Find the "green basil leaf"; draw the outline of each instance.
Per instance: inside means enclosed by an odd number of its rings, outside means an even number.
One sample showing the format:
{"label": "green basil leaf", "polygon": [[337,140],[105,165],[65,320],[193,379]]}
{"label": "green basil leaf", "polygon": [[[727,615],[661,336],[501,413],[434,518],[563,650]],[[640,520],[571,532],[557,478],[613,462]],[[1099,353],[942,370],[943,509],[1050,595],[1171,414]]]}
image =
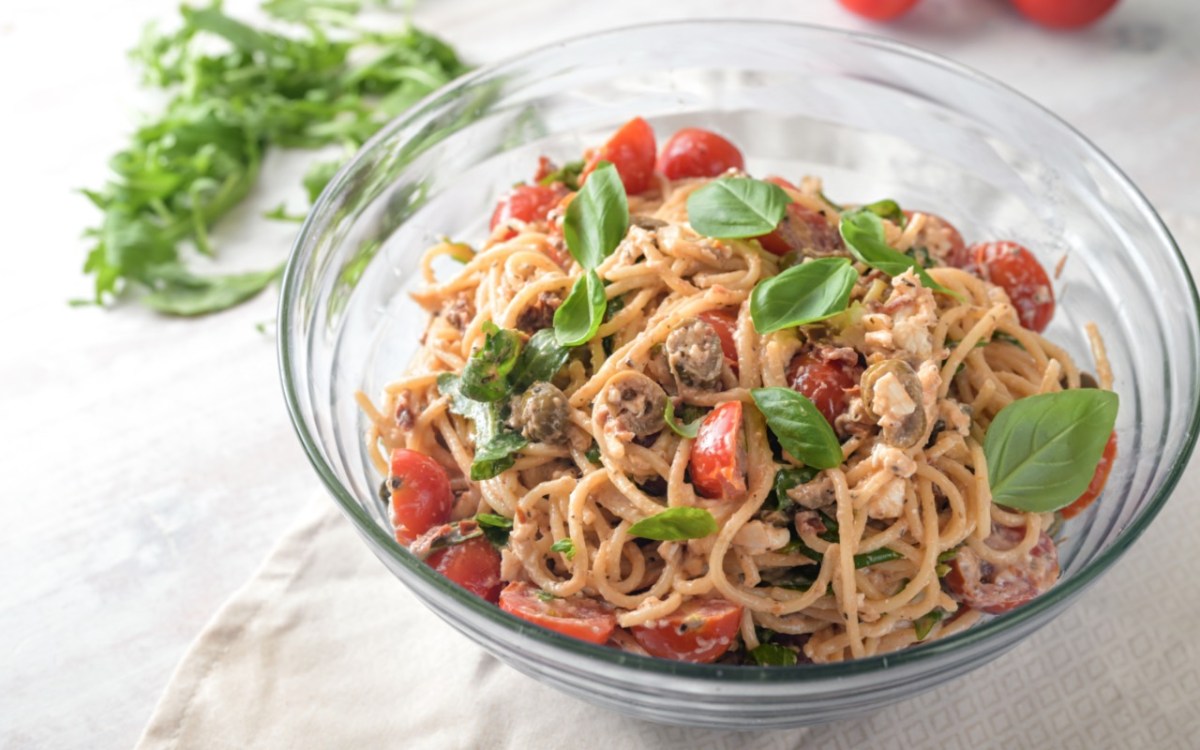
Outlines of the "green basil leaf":
{"label": "green basil leaf", "polygon": [[481,513],[475,516],[475,520],[483,533],[496,548],[504,548],[508,542],[509,535],[513,527],[513,520],[496,514]]}
{"label": "green basil leaf", "polygon": [[573,542],[570,538],[562,538],[554,542],[551,547],[551,551],[560,553],[569,561],[573,560],[576,554],[576,548]]}
{"label": "green basil leaf", "polygon": [[564,238],[571,255],[586,270],[593,270],[616,249],[628,231],[629,217],[626,193],[618,173],[613,165],[607,162],[601,162],[597,169],[590,173],[582,188],[568,206],[563,223]]}
{"label": "green basil leaf", "polygon": [[776,509],[783,511],[791,509],[794,505],[787,495],[788,490],[813,480],[819,474],[819,470],[810,466],[804,467],[789,467],[778,470],[773,483],[773,490],[776,500]]}
{"label": "green basil leaf", "polygon": [[1031,396],[1014,401],[1000,411],[990,425],[985,436],[984,447],[993,502],[1004,506],[1031,512],[1055,511],[1068,505],[1082,494],[1090,482],[1115,423],[1119,399],[1114,392],[1092,389],[1079,389]]}
{"label": "green basil leaf", "polygon": [[681,506],[668,509],[655,515],[641,520],[630,527],[628,532],[630,536],[663,541],[675,541],[705,537],[717,531],[718,527],[715,519],[708,510],[693,507]]}
{"label": "green basil leaf", "polygon": [[918,276],[925,287],[958,298],[962,297],[934,281],[915,259],[897,251],[887,245],[882,223],[878,215],[865,208],[842,213],[839,228],[841,235],[847,247],[856,259],[891,276],[897,276],[910,269]]}
{"label": "green basil leaf", "polygon": [[602,321],[606,305],[606,298],[603,283],[594,271],[588,270],[584,275],[578,278],[568,296],[555,312],[553,320],[555,337],[560,346],[573,347],[586,343],[595,335]]}
{"label": "green basil leaf", "polygon": [[758,666],[794,666],[797,662],[796,653],[792,650],[780,645],[769,643],[762,643],[749,653]]}
{"label": "green basil leaf", "polygon": [[772,277],[763,280],[756,285],[751,294],[751,317],[756,331],[761,334],[807,324],[828,318],[845,310],[858,275],[847,258],[822,258],[793,266]]}
{"label": "green basil leaf", "polygon": [[751,394],[756,404],[765,417],[769,427],[783,448],[794,457],[807,465],[822,469],[832,468],[840,465],[843,460],[841,446],[832,428],[818,409],[807,397],[791,389],[780,387],[753,389]]}
{"label": "green basil leaf", "polygon": [[485,339],[483,346],[472,354],[461,373],[461,390],[466,397],[479,401],[492,402],[501,400],[510,393],[508,373],[513,370],[521,350],[521,339],[518,332],[499,328],[489,320],[483,324]]}
{"label": "green basil leaf", "polygon": [[862,206],[863,210],[869,211],[884,219],[891,221],[901,227],[905,226],[907,218],[903,211],[896,201],[889,199],[884,199]]}
{"label": "green basil leaf", "polygon": [[695,231],[708,237],[728,239],[757,237],[772,232],[786,215],[786,205],[792,202],[784,190],[775,184],[749,178],[733,177],[718,179],[691,193],[687,201],[688,221]]}
{"label": "green basil leaf", "polygon": [[281,274],[282,266],[265,271],[236,274],[210,275],[195,275],[175,263],[155,268],[155,289],[140,299],[143,304],[161,313],[180,316],[194,316],[208,314],[234,306],[257,295]]}
{"label": "green basil leaf", "polygon": [[598,445],[594,441],[585,453],[585,458],[593,464],[598,465],[602,464],[601,454]]}
{"label": "green basil leaf", "polygon": [[579,190],[579,179],[585,164],[582,160],[565,163],[557,169],[545,175],[542,179],[538,181],[539,185],[546,186],[551,185],[556,182],[560,182],[570,190]]}
{"label": "green basil leaf", "polygon": [[569,349],[558,343],[553,329],[545,328],[536,332],[524,346],[510,374],[513,393],[524,393],[533,383],[542,381],[550,382],[566,362],[569,356]]}
{"label": "green basil leaf", "polygon": [[481,445],[477,446],[474,459],[470,471],[470,477],[474,482],[492,478],[513,466],[516,459],[515,454],[527,446],[527,441],[521,434],[511,431],[503,431],[497,433]]}
{"label": "green basil leaf", "polygon": [[471,399],[462,393],[460,377],[449,373],[442,373],[437,380],[439,392],[450,397],[449,411],[472,421],[474,426],[475,457],[470,470],[470,478],[475,481],[492,478],[512,466],[516,459],[515,454],[527,445],[526,438],[506,427],[501,417],[501,405],[497,403],[487,403]]}
{"label": "green basil leaf", "polygon": [[929,634],[935,624],[943,619],[946,613],[942,609],[938,608],[916,619],[913,623],[917,641],[923,641]]}
{"label": "green basil leaf", "polygon": [[[704,412],[694,416],[687,423],[677,423],[675,409],[673,399],[667,398],[664,410],[664,418],[667,425],[671,430],[681,437],[694,439],[697,435],[701,424],[705,416]],[[685,403],[684,408],[689,407]]]}

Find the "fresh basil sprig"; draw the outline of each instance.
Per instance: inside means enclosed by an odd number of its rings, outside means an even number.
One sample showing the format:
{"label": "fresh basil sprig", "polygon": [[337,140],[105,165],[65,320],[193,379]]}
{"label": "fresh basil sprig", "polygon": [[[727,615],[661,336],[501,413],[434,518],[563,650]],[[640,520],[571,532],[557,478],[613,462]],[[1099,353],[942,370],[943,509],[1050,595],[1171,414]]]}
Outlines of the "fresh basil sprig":
{"label": "fresh basil sprig", "polygon": [[881,218],[875,213],[866,209],[858,209],[841,214],[839,231],[847,247],[856,259],[891,276],[897,276],[911,269],[918,276],[925,287],[959,299],[958,294],[937,283],[915,259],[897,251],[887,245]]}
{"label": "fresh basil sprig", "polygon": [[681,506],[671,508],[637,522],[627,530],[630,536],[663,541],[677,541],[705,537],[716,532],[718,527],[715,519],[708,510],[692,507]]}
{"label": "fresh basil sprig", "polygon": [[505,425],[501,415],[501,404],[496,402],[483,402],[469,398],[461,391],[461,378],[448,372],[438,376],[438,391],[450,397],[450,411],[474,422],[474,437],[476,445],[475,457],[470,469],[470,477],[474,482],[492,478],[511,467],[515,462],[517,453],[527,445],[527,440],[519,433],[513,431]]}
{"label": "fresh basil sprig", "polygon": [[537,331],[523,347],[510,375],[513,393],[523,393],[535,382],[543,381],[548,382],[554,377],[566,362],[570,350],[558,343],[553,329],[546,328]]}
{"label": "fresh basil sprig", "polygon": [[475,520],[485,537],[498,549],[507,546],[509,535],[513,527],[513,520],[497,514],[480,513],[475,516]]}
{"label": "fresh basil sprig", "polygon": [[789,388],[779,387],[752,389],[751,394],[758,408],[764,416],[770,429],[784,449],[793,456],[808,465],[821,469],[834,468],[843,462],[841,446],[831,426],[814,404],[805,396]]}
{"label": "fresh basil sprig", "polygon": [[794,666],[797,662],[797,657],[794,651],[778,644],[768,643],[762,643],[754,649],[750,651],[750,655],[758,666]]}
{"label": "fresh basil sprig", "polygon": [[[673,399],[667,398],[664,410],[664,420],[668,427],[674,432],[681,437],[694,439],[697,435],[701,424],[705,416],[704,412],[687,414],[684,418],[692,417],[686,422],[677,422],[676,412]],[[689,409],[687,404],[683,404],[683,408],[691,412],[700,410]]]}
{"label": "fresh basil sprig", "polygon": [[749,178],[731,177],[716,180],[690,194],[687,201],[688,220],[694,231],[709,237],[727,239],[756,237],[772,232],[784,218],[787,205],[792,202],[786,192],[775,184]]}
{"label": "fresh basil sprig", "polygon": [[750,308],[752,321],[757,332],[762,334],[823,320],[845,310],[858,275],[848,259],[833,257],[813,260],[790,267],[777,275],[759,282],[752,291]]}
{"label": "fresh basil sprig", "polygon": [[1114,392],[1095,389],[1079,389],[1031,396],[1014,401],[1000,411],[990,425],[983,442],[993,503],[1030,512],[1055,511],[1078,499],[1090,482],[1115,423],[1119,399]]}
{"label": "fresh basil sprig", "polygon": [[560,182],[570,190],[579,190],[579,178],[586,164],[581,160],[571,162],[567,162],[557,169],[547,174],[538,181],[538,185],[547,186],[551,185],[556,182]]}
{"label": "fresh basil sprig", "polygon": [[484,345],[469,358],[461,374],[461,390],[464,395],[477,401],[492,402],[500,400],[508,394],[510,387],[507,376],[516,364],[522,346],[520,336],[517,332],[497,327],[493,322],[487,320],[482,327],[485,336]]}
{"label": "fresh basil sprig", "polygon": [[891,221],[901,227],[906,224],[907,218],[903,211],[897,202],[891,199],[884,199],[862,206],[863,210],[869,211],[884,219]]}
{"label": "fresh basil sprig", "polygon": [[808,483],[817,477],[819,470],[810,466],[803,467],[787,467],[779,469],[775,476],[773,484],[773,492],[775,496],[775,509],[786,512],[794,506],[794,502],[788,497],[787,492],[796,487]]}
{"label": "fresh basil sprig", "polygon": [[556,552],[561,554],[569,561],[573,560],[576,554],[576,548],[572,539],[564,537],[554,542],[551,547],[551,551]]}
{"label": "fresh basil sprig", "polygon": [[586,343],[596,334],[602,322],[606,305],[604,285],[594,270],[587,270],[576,282],[568,296],[555,312],[553,320],[556,341],[562,346],[573,347]]}

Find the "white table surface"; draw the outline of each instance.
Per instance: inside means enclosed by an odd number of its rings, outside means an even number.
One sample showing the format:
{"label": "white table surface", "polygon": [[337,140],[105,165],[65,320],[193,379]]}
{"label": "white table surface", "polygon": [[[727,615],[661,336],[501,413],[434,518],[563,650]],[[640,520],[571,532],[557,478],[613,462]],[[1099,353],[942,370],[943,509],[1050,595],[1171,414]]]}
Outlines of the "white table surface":
{"label": "white table surface", "polygon": [[[153,106],[124,56],[148,18],[172,19],[174,1],[6,0],[0,7],[0,207],[4,259],[0,272],[0,491],[0,747],[126,747],[133,743],[184,648],[223,600],[246,579],[303,503],[326,502],[287,421],[277,380],[273,339],[255,326],[274,317],[275,291],[238,309],[202,320],[167,320],[136,308],[72,309],[65,303],[90,291],[79,271],[87,245],[79,235],[98,215],[73,188],[100,184],[108,156],[121,145],[137,113]],[[673,18],[738,16],[792,19],[883,34],[956,58],[1017,88],[1062,115],[1109,154],[1158,207],[1196,268],[1200,228],[1200,4],[1189,0],[1125,0],[1107,20],[1080,34],[1049,33],[1020,20],[1001,0],[929,0],[900,23],[881,27],[845,14],[833,0],[759,0],[746,4],[708,0],[574,2],[547,0],[426,0],[417,4],[416,21],[450,39],[470,61],[486,62],[565,36],[633,22]],[[275,155],[266,163],[261,188],[217,232],[230,268],[262,267],[284,256],[294,229],[256,218],[286,196],[299,203],[302,159]],[[1139,545],[1171,532],[1187,498],[1176,497]],[[1084,596],[1112,598],[1111,617],[1134,622],[1138,613],[1121,609],[1119,592],[1102,580]],[[230,11],[252,10],[254,3],[228,1]],[[1139,565],[1137,547],[1122,565]]]}

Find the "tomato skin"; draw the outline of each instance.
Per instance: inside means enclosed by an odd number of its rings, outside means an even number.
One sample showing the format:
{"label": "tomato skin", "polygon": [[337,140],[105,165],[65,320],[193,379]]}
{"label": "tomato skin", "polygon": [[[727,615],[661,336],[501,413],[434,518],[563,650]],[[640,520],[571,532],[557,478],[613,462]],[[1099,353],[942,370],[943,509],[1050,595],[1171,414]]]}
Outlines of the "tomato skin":
{"label": "tomato skin", "polygon": [[1117,454],[1117,438],[1115,430],[1107,442],[1089,485],[1081,496],[1071,504],[1060,510],[1061,518],[1070,519],[1081,513],[1094,502],[1104,489]]}
{"label": "tomato skin", "polygon": [[497,226],[511,219],[527,223],[544,220],[549,212],[557,206],[564,194],[561,186],[521,185],[513,189],[497,203],[490,221],[490,230],[495,230]]}
{"label": "tomato skin", "polygon": [[662,658],[699,663],[710,663],[721,657],[732,644],[740,626],[743,607],[723,599],[713,598],[696,598],[686,602],[670,615],[648,624],[631,627],[632,636],[651,655]]}
{"label": "tomato skin", "polygon": [[693,177],[715,177],[732,168],[740,170],[744,168],[744,158],[739,149],[725,138],[713,132],[697,128],[686,128],[677,132],[664,144],[656,166],[667,178],[674,180]]}
{"label": "tomato skin", "polygon": [[644,192],[652,186],[656,159],[656,140],[652,127],[642,117],[635,117],[617,130],[603,146],[589,154],[581,177],[581,183],[603,160],[612,163],[619,174],[627,194],[634,195]]}
{"label": "tomato skin", "polygon": [[1098,20],[1110,11],[1118,0],[1011,0],[1017,9],[1028,18],[1046,27],[1060,30],[1080,28]]}
{"label": "tomato skin", "polygon": [[[1026,558],[1013,564],[990,565],[968,546],[961,547],[949,564],[950,569],[943,581],[957,599],[972,608],[990,614],[1002,614],[1028,602],[1050,589],[1057,580],[1060,572],[1057,549],[1053,541],[1045,532],[1041,532],[1038,540]],[[1025,533],[1024,529],[993,526],[993,532],[984,542],[995,549],[1010,549],[1022,540]]]}
{"label": "tomato skin", "polygon": [[539,590],[527,582],[512,582],[499,593],[499,605],[502,610],[520,618],[567,636],[595,644],[605,644],[616,628],[616,616],[598,603],[587,599],[554,598],[544,601],[538,596]]}
{"label": "tomato skin", "polygon": [[[773,232],[756,238],[765,250],[779,256],[795,251],[820,257],[839,254],[844,254],[844,244],[837,227],[830,224],[821,212],[812,210],[797,203],[791,203],[787,205],[784,218]],[[776,183],[787,182],[777,178]]]}
{"label": "tomato skin", "polygon": [[[499,553],[485,537],[478,536],[463,542],[430,552],[424,561],[445,577],[474,594],[492,603],[497,602],[503,583],[501,579],[501,561]],[[476,528],[473,522],[461,522],[457,525],[449,524],[429,531],[425,536],[436,537],[452,533],[456,530],[460,533],[469,533]],[[413,547],[421,545],[420,539]]]}
{"label": "tomato skin", "polygon": [[833,427],[836,418],[845,412],[848,402],[847,390],[858,387],[861,370],[856,362],[833,356],[829,348],[812,348],[797,354],[788,366],[787,378],[792,388],[809,399]]}
{"label": "tomato skin", "polygon": [[746,458],[742,432],[743,408],[740,400],[720,404],[707,415],[701,424],[691,449],[689,465],[692,484],[701,496],[711,499],[730,500],[742,497],[746,491]]}
{"label": "tomato skin", "polygon": [[397,541],[406,545],[432,528],[448,521],[452,510],[453,498],[448,475],[445,469],[432,458],[416,451],[405,449],[394,449],[391,456],[388,484],[391,489],[391,515]]}
{"label": "tomato skin", "polygon": [[737,314],[735,310],[730,308],[718,308],[700,313],[697,317],[707,323],[714,329],[721,341],[722,352],[726,361],[736,374],[738,358],[735,334],[737,326]]}
{"label": "tomato skin", "polygon": [[842,5],[849,10],[861,16],[878,21],[886,21],[894,19],[910,11],[920,0],[838,0]]}
{"label": "tomato skin", "polygon": [[1053,316],[1055,305],[1052,284],[1045,270],[1030,251],[1018,243],[1007,241],[976,243],[968,249],[976,270],[982,278],[1004,288],[1017,311],[1021,324],[1026,328],[1040,333],[1044,331]]}
{"label": "tomato skin", "polygon": [[924,226],[918,236],[915,244],[925,246],[934,257],[951,266],[958,268],[968,268],[972,260],[961,234],[955,226],[939,215],[923,211],[917,212],[905,210],[904,215],[910,219],[916,213],[921,213],[926,217]]}

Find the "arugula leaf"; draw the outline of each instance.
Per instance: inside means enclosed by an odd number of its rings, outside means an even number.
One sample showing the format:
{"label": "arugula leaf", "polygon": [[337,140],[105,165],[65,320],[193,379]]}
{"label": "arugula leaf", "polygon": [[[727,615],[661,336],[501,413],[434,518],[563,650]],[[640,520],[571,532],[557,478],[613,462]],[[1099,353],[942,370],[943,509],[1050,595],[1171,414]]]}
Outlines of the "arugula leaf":
{"label": "arugula leaf", "polygon": [[470,478],[475,481],[489,479],[510,468],[515,462],[517,453],[527,445],[527,440],[519,433],[512,431],[503,423],[500,403],[487,403],[471,399],[462,393],[460,377],[449,373],[442,373],[437,380],[439,392],[450,397],[450,411],[472,421],[474,425],[475,456],[470,469]]}
{"label": "arugula leaf", "polygon": [[481,513],[475,516],[475,520],[483,533],[496,548],[504,548],[508,542],[509,534],[513,527],[513,520],[496,514]]}
{"label": "arugula leaf", "polygon": [[896,201],[889,199],[884,199],[862,206],[862,210],[870,211],[881,218],[889,220],[901,227],[905,226],[907,218],[903,211]]}
{"label": "arugula leaf", "polygon": [[[351,152],[408,104],[467,70],[446,44],[412,27],[397,33],[356,30],[344,22],[361,4],[355,0],[268,0],[265,10],[300,24],[301,37],[254,27],[225,14],[219,1],[200,8],[181,7],[181,27],[168,33],[149,28],[131,57],[141,66],[145,84],[166,91],[169,100],[161,114],[135,131],[128,145],[110,160],[112,176],[102,188],[83,192],[104,215],[86,235],[92,242],[83,270],[94,277],[94,302],[104,305],[125,298],[133,289],[148,292],[139,300],[155,309],[177,315],[200,315],[236,305],[254,296],[268,284],[273,272],[200,277],[185,264],[180,248],[189,243],[203,255],[215,255],[208,230],[246,196],[256,181],[265,153],[273,147],[312,148],[335,144]],[[304,180],[312,198],[331,177],[337,164],[314,171]],[[336,22],[342,28],[336,39],[322,27]]]}
{"label": "arugula leaf", "polygon": [[570,190],[576,191],[579,190],[579,179],[585,165],[584,161],[580,160],[566,163],[557,169],[545,175],[542,179],[538,181],[539,185],[546,186],[551,185],[556,182],[560,182]]}
{"label": "arugula leaf", "polygon": [[705,537],[717,531],[718,527],[715,519],[708,510],[685,506],[678,506],[666,510],[637,522],[627,530],[630,536],[663,541],[674,541]]}
{"label": "arugula leaf", "polygon": [[484,344],[480,349],[472,353],[461,374],[461,390],[464,395],[477,401],[492,402],[499,401],[510,393],[508,374],[516,366],[521,347],[521,338],[517,332],[497,327],[493,322],[487,321],[482,326],[485,336]]}
{"label": "arugula leaf", "polygon": [[750,651],[750,655],[758,666],[794,666],[797,662],[797,657],[794,651],[783,646],[765,642]]}
{"label": "arugula leaf", "polygon": [[551,551],[560,553],[569,561],[573,560],[576,554],[576,548],[573,541],[569,538],[562,538],[555,541],[551,547]]}
{"label": "arugula leaf", "polygon": [[865,209],[859,209],[841,214],[839,230],[847,247],[856,259],[891,276],[897,276],[911,269],[925,287],[957,298],[961,296],[933,280],[925,269],[914,259],[887,246],[882,222],[877,214]]}
{"label": "arugula leaf", "polygon": [[749,178],[733,177],[718,179],[691,193],[687,201],[688,220],[694,230],[708,237],[728,239],[757,237],[772,232],[784,218],[787,205],[792,202],[785,191],[775,184]]}
{"label": "arugula leaf", "polygon": [[545,328],[536,332],[524,346],[510,374],[513,393],[522,393],[536,382],[552,380],[569,358],[569,349],[558,343],[553,329]]}
{"label": "arugula leaf", "polygon": [[[667,398],[664,410],[664,418],[667,425],[671,430],[681,437],[694,439],[697,435],[701,424],[705,416],[704,412],[693,416],[687,423],[677,423],[673,399]],[[685,403],[684,408],[689,407]]]}
{"label": "arugula leaf", "polygon": [[923,641],[929,634],[936,623],[941,621],[946,615],[945,611],[939,608],[937,608],[913,621],[917,642]]}
{"label": "arugula leaf", "polygon": [[811,466],[803,467],[787,467],[778,470],[773,481],[773,489],[777,510],[786,511],[790,509],[795,505],[787,495],[788,490],[809,482],[817,477],[820,470]]}
{"label": "arugula leaf", "polygon": [[612,253],[624,238],[628,230],[629,222],[628,204],[624,186],[615,167],[610,162],[601,162],[597,169],[590,173],[582,188],[568,206],[563,223],[564,238],[571,255],[587,271],[593,271]]}
{"label": "arugula leaf", "polygon": [[1079,389],[1030,396],[1014,401],[1000,411],[988,427],[984,447],[993,502],[1007,507],[1033,512],[1046,512],[1061,509],[1077,499],[1088,486],[1115,424],[1119,400],[1114,392],[1095,389]]}
{"label": "arugula leaf", "polygon": [[821,469],[832,468],[841,465],[843,458],[840,443],[828,422],[812,402],[803,395],[789,388],[771,387],[751,390],[751,394],[757,406],[764,416],[771,431],[779,441],[780,445],[793,456],[808,465]]}
{"label": "arugula leaf", "polygon": [[577,279],[570,293],[554,313],[553,324],[556,341],[562,346],[573,347],[586,343],[595,335],[602,321],[606,306],[606,297],[603,283],[594,270],[589,270]]}
{"label": "arugula leaf", "polygon": [[762,334],[823,320],[845,310],[858,275],[847,258],[822,258],[796,265],[758,283],[751,293],[751,317],[756,331]]}

